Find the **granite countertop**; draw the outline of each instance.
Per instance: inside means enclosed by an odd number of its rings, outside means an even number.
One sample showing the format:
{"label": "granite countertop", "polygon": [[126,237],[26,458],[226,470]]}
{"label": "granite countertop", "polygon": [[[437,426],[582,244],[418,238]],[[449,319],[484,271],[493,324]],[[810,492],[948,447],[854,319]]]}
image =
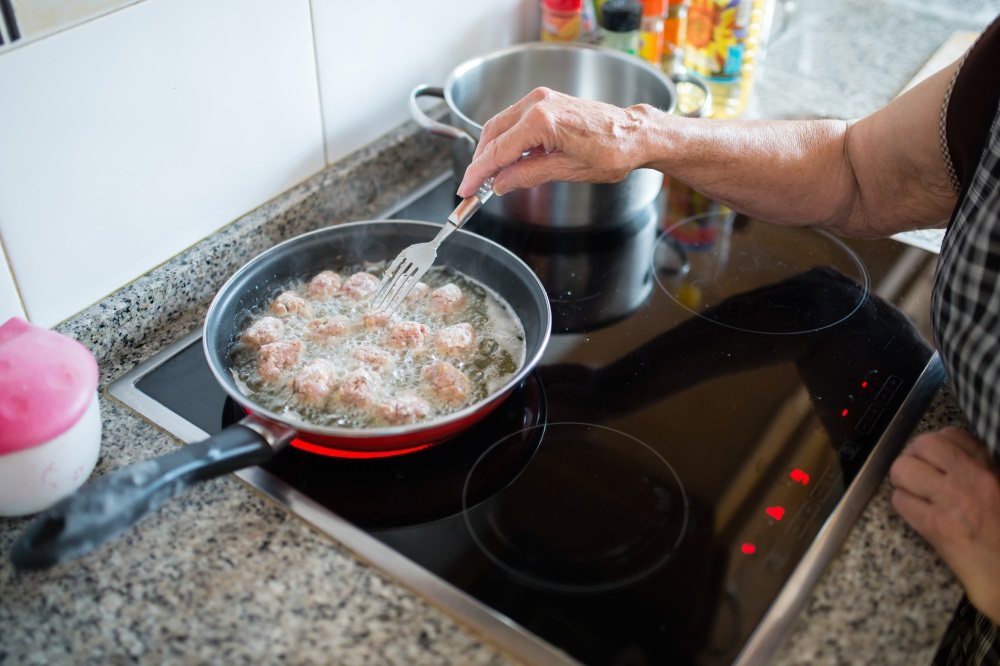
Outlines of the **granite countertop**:
{"label": "granite countertop", "polygon": [[[0,664],[101,663],[192,663],[505,664],[515,660],[444,613],[229,475],[197,486],[94,553],[44,572],[15,573],[6,556],[26,519],[0,519]],[[447,144],[407,124],[249,214],[67,322],[58,330],[84,342],[99,360],[104,438],[96,475],[172,451],[179,442],[103,393],[112,381],[201,324],[211,298],[227,277],[248,260],[277,241],[332,223],[377,217],[415,187],[448,167]],[[866,662],[890,664],[929,663],[962,590],[928,546],[892,512],[888,481],[882,484],[821,581],[774,661],[779,664]],[[887,102],[955,30],[980,30],[994,15],[985,2],[967,0],[931,3],[803,0],[797,4],[788,29],[771,44],[753,113],[771,117],[794,115],[860,116]],[[963,420],[947,388],[938,395],[917,429],[923,431]]]}

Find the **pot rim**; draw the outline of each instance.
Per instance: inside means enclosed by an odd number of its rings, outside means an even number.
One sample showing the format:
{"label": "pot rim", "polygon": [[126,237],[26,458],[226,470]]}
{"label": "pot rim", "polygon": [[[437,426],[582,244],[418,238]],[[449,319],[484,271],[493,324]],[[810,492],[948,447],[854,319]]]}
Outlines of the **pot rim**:
{"label": "pot rim", "polygon": [[456,81],[470,70],[480,67],[485,63],[507,57],[515,53],[540,51],[593,52],[599,56],[621,61],[627,66],[645,69],[663,84],[670,94],[670,107],[662,110],[672,114],[676,108],[678,94],[674,82],[660,69],[642,59],[608,47],[581,43],[563,43],[529,42],[508,47],[466,60],[454,68],[446,77],[443,87],[444,97],[449,110],[470,128],[475,128],[475,139],[477,143],[484,127],[470,118],[458,108],[452,94]]}

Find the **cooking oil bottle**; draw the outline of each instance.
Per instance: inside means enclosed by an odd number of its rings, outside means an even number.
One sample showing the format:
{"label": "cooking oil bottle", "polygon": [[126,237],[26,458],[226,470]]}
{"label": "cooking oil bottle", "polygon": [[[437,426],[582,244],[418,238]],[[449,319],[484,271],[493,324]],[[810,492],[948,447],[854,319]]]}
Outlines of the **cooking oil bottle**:
{"label": "cooking oil bottle", "polygon": [[705,79],[713,95],[713,118],[731,118],[740,116],[746,109],[757,70],[763,55],[763,50],[773,13],[774,0],[691,0],[687,15],[687,29],[685,41],[684,66]]}

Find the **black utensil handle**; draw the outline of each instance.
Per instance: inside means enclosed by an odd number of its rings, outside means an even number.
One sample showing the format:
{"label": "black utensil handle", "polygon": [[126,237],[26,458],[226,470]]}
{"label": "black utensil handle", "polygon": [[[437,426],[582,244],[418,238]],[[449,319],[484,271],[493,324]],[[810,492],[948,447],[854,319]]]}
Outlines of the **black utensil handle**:
{"label": "black utensil handle", "polygon": [[176,451],[156,459],[140,462],[89,482],[74,494],[61,501],[37,517],[15,543],[11,556],[14,566],[19,569],[42,569],[87,552],[108,541],[171,498],[196,482],[269,460],[275,451],[260,433],[237,424],[207,440],[181,447]]}

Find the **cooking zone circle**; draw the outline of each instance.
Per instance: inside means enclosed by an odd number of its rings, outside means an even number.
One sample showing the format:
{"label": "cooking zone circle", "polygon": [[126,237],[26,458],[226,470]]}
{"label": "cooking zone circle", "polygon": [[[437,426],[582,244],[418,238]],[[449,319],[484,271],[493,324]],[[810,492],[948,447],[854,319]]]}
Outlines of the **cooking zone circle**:
{"label": "cooking zone circle", "polygon": [[489,559],[520,580],[532,585],[564,592],[592,592],[609,590],[632,584],[659,569],[676,550],[686,531],[689,503],[679,477],[669,463],[648,445],[621,431],[598,425],[574,422],[558,422],[540,426],[545,432],[533,459],[504,489],[477,505],[471,491],[498,466],[507,467],[512,448],[525,434],[516,432],[499,440],[481,455],[470,470],[463,492],[463,516],[473,539]]}
{"label": "cooking zone circle", "polygon": [[866,300],[870,284],[868,272],[858,256],[840,240],[825,231],[802,227],[784,227],[757,221],[744,221],[745,226],[733,225],[732,219],[716,212],[687,218],[665,229],[658,238],[651,257],[654,276],[661,289],[684,308],[699,316],[725,327],[746,332],[785,335],[810,333],[836,325],[853,315]]}
{"label": "cooking zone circle", "polygon": [[[437,446],[426,445],[425,450],[387,455],[379,452],[367,456],[363,453],[316,447],[298,438],[261,467],[288,483],[293,488],[326,506],[334,508],[340,516],[363,528],[386,529],[419,525],[459,514],[463,509],[463,488],[474,504],[492,495],[508,483],[531,460],[545,430],[531,427],[546,422],[546,396],[536,373],[531,373],[499,408],[466,431]],[[499,436],[513,431],[505,451],[507,466],[494,465],[489,474],[480,475],[474,488],[464,488],[468,471],[485,447]],[[244,411],[232,399],[226,399],[221,425],[228,426],[243,417]]]}

